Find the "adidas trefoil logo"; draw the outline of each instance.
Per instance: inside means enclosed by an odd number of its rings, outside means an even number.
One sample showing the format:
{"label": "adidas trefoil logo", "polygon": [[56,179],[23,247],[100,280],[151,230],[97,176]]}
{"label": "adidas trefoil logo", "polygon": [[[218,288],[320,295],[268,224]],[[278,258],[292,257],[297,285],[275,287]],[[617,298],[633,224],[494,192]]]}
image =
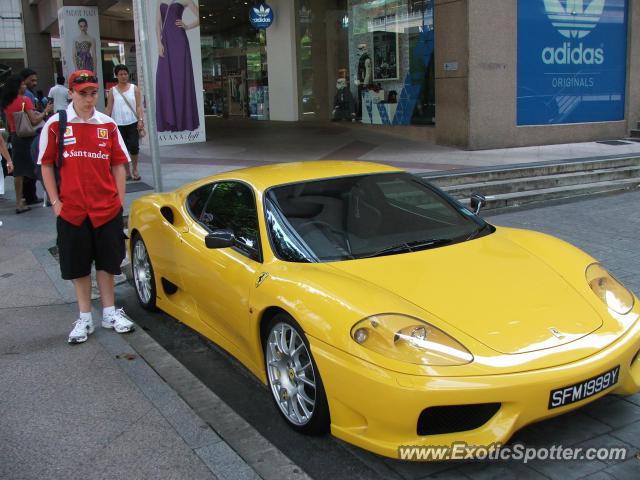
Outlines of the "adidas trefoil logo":
{"label": "adidas trefoil logo", "polygon": [[553,25],[561,35],[569,39],[581,39],[585,37],[596,27],[600,20],[603,13],[606,0],[544,0],[544,4],[546,12]]}
{"label": "adidas trefoil logo", "polygon": [[271,8],[265,8],[265,6],[260,4],[259,8],[253,8],[254,13],[259,17],[264,18],[268,16],[270,14]]}

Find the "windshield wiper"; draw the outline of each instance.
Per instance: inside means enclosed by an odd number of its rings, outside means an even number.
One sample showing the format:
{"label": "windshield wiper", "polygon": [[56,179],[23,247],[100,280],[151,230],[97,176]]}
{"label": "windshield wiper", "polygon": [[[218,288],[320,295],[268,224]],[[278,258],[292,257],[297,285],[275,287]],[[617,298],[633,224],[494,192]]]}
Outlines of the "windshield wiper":
{"label": "windshield wiper", "polygon": [[413,252],[426,249],[433,248],[451,243],[451,239],[442,238],[440,239],[434,239],[418,241],[405,242],[390,246],[369,254],[359,256],[356,258],[369,258],[405,252]]}
{"label": "windshield wiper", "polygon": [[476,230],[469,235],[465,240],[466,242],[475,238],[486,229],[489,228],[489,224],[487,223],[485,223],[485,224],[481,226]]}

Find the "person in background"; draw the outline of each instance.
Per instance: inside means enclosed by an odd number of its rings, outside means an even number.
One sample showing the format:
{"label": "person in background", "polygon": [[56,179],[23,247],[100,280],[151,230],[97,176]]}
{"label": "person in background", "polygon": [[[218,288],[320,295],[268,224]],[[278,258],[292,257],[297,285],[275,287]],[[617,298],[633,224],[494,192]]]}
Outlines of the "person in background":
{"label": "person in background", "polygon": [[21,76],[26,88],[24,95],[28,97],[32,102],[35,107],[36,102],[37,104],[36,90],[35,90],[38,84],[38,78],[37,74],[33,69],[29,68],[25,68],[18,74]]}
{"label": "person in background", "polygon": [[51,101],[53,101],[53,111],[57,112],[61,110],[66,110],[69,103],[69,90],[64,86],[65,82],[65,78],[62,76],[58,76],[56,85],[50,89],[48,96]]}
{"label": "person in background", "polygon": [[72,73],[69,78],[72,102],[66,109],[67,121],[63,145],[63,162],[59,169],[61,180],[59,189],[55,179],[54,164],[58,164],[59,128],[59,114],[54,114],[44,126],[40,139],[38,164],[42,166],[43,180],[56,217],[59,260],[62,278],[73,282],[80,313],[68,337],[68,344],[84,343],[94,330],[91,308],[91,269],[94,261],[103,310],[102,326],[120,333],[130,332],[135,328],[122,309],[115,310],[114,287],[114,276],[121,273],[120,265],[125,256],[125,240],[123,218],[123,207],[125,199],[125,166],[130,159],[116,124],[111,118],[97,111],[95,107],[98,96],[98,80],[92,71],[80,70]]}
{"label": "person in background", "polygon": [[50,109],[50,106],[42,113],[34,110],[33,102],[25,95],[26,87],[21,75],[13,75],[7,80],[0,106],[4,111],[6,118],[8,130],[10,132],[14,167],[14,182],[16,197],[16,214],[20,214],[30,210],[23,195],[23,179],[27,177],[31,178],[35,177],[35,166],[30,149],[34,137],[19,137],[16,133],[16,127],[13,113],[22,111],[24,106],[24,110],[32,124],[36,125],[42,121]]}
{"label": "person in background", "polygon": [[127,170],[127,179],[131,179],[138,182],[141,178],[138,169],[139,139],[139,132],[144,129],[142,104],[140,90],[134,85],[129,82],[129,71],[127,65],[121,64],[115,67],[114,73],[118,81],[117,85],[109,90],[107,98],[106,114],[114,119],[123,138],[132,161],[132,170],[130,174]]}
{"label": "person in background", "polygon": [[[38,77],[36,71],[30,68],[24,68],[19,74],[22,78],[26,87],[24,94],[27,97],[31,100],[33,107],[36,111],[45,111],[38,109],[38,100],[36,94],[36,88],[38,84]],[[43,202],[43,199],[37,196],[36,179],[36,175],[25,176],[23,182],[23,196],[25,199],[26,205],[34,205]],[[30,152],[32,146],[30,144]]]}
{"label": "person in background", "polygon": [[44,111],[45,108],[49,101],[49,100],[45,95],[44,97],[44,93],[41,89],[36,92],[36,98],[37,102],[36,109],[39,111]]}

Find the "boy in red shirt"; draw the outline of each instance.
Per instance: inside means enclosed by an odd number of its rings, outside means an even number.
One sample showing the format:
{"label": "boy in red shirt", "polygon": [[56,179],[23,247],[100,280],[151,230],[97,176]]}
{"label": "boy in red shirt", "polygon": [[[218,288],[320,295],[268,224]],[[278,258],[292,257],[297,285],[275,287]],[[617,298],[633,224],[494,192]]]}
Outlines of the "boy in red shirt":
{"label": "boy in red shirt", "polygon": [[91,313],[91,266],[94,261],[103,310],[102,326],[123,333],[133,331],[133,324],[125,315],[122,309],[116,310],[114,304],[114,275],[121,274],[120,265],[125,256],[125,246],[122,215],[125,196],[126,165],[130,159],[115,122],[95,109],[98,92],[98,80],[93,72],[79,69],[68,78],[72,102],[67,109],[67,124],[63,139],[63,161],[60,171],[60,190],[56,184],[54,163],[58,163],[59,114],[52,115],[41,132],[38,163],[42,165],[43,181],[57,219],[58,247],[62,278],[73,281],[80,314],[67,341],[72,344],[85,342],[94,329]]}

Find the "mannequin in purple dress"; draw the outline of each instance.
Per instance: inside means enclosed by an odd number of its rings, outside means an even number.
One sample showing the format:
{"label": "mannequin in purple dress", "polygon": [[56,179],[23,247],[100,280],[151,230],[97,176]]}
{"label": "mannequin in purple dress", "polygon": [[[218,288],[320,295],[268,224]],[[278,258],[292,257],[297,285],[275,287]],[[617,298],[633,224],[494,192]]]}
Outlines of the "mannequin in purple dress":
{"label": "mannequin in purple dress", "polygon": [[159,55],[156,76],[156,112],[157,130],[161,132],[170,131],[174,132],[195,130],[200,126],[197,104],[190,47],[186,31],[199,26],[199,20],[187,25],[182,20],[183,13],[187,9],[191,10],[196,19],[199,19],[198,7],[192,0],[176,0],[168,2],[162,1],[159,6],[157,28]]}

